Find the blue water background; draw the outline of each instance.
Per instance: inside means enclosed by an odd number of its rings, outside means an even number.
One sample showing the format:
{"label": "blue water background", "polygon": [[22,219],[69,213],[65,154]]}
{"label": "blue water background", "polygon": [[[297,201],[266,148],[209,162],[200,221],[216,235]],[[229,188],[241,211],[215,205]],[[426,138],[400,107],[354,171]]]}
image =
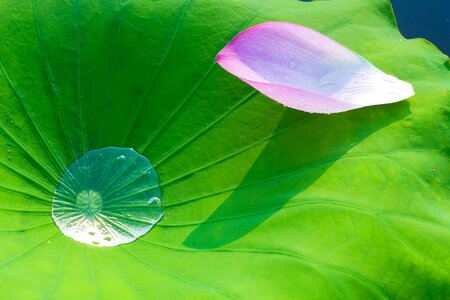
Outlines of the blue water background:
{"label": "blue water background", "polygon": [[443,52],[448,55],[450,54],[450,0],[391,0],[399,29],[402,34],[407,38],[415,38],[419,37],[427,39],[434,44]]}
{"label": "blue water background", "polygon": [[[399,29],[402,34],[405,38],[425,38],[434,44],[443,52],[448,55],[450,54],[450,0],[391,0]],[[305,2],[311,2],[314,0],[298,0]]]}

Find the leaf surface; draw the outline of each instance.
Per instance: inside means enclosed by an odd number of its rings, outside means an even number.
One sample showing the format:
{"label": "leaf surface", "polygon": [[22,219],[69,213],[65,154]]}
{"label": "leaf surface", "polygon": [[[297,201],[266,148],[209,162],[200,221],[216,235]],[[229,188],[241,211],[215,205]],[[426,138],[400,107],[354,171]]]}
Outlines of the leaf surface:
{"label": "leaf surface", "polygon": [[[448,58],[424,39],[405,40],[398,31],[388,0],[355,1],[343,0],[303,2],[287,0],[271,1],[238,0],[92,1],[39,1],[5,0],[0,3],[0,244],[0,296],[4,299],[330,299],[446,299],[450,292],[448,246],[450,242],[448,191],[448,111],[450,79]],[[266,21],[285,21],[308,26],[338,41],[386,72],[413,84],[417,95],[401,103],[360,109],[336,115],[317,115],[292,110],[275,103],[215,65],[214,56],[241,30]],[[165,216],[148,234],[132,243],[107,249],[77,243],[61,234],[51,218],[52,195],[65,168],[89,150],[110,146],[132,147],[152,161],[160,177],[165,195]]]}

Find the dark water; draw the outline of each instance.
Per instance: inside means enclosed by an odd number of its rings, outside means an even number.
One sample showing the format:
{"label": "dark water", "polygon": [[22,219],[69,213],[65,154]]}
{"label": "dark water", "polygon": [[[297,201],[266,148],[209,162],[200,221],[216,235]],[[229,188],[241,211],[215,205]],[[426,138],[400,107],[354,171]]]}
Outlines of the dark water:
{"label": "dark water", "polygon": [[[397,21],[400,32],[407,38],[425,38],[434,44],[443,52],[448,55],[450,54],[450,0],[391,0],[391,1]],[[298,0],[305,2],[311,2],[314,0]]]}
{"label": "dark water", "polygon": [[450,0],[391,0],[397,20],[400,31],[406,38],[412,38],[421,37],[426,39],[434,44],[443,52],[448,55],[450,54]]}

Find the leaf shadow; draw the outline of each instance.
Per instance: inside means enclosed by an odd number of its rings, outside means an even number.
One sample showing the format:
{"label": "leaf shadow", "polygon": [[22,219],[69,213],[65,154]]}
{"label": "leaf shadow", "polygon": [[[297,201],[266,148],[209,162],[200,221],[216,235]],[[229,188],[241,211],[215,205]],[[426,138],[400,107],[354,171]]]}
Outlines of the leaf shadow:
{"label": "leaf shadow", "polygon": [[[303,191],[315,182],[333,163],[341,158],[352,148],[369,136],[381,129],[404,118],[410,114],[408,101],[403,101],[398,103],[389,105],[370,107],[344,113],[329,115],[310,115],[303,112],[288,109],[284,112],[276,131],[285,131],[269,141],[240,184],[222,204],[186,238],[183,244],[187,247],[195,249],[211,249],[220,247],[235,241],[249,233],[278,211],[293,197]],[[295,126],[302,117],[305,121],[299,126]]]}

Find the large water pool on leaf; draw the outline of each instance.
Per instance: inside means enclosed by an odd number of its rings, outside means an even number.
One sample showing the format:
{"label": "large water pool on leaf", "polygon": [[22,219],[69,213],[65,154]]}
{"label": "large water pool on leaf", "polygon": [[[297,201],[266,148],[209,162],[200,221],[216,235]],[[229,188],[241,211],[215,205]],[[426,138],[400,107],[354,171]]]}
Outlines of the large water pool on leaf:
{"label": "large water pool on leaf", "polygon": [[67,236],[80,242],[97,246],[113,246],[131,242],[148,232],[163,215],[162,199],[159,177],[148,159],[129,148],[106,147],[102,149],[90,151],[70,165],[65,171],[56,189],[53,201],[52,216],[60,230]]}

